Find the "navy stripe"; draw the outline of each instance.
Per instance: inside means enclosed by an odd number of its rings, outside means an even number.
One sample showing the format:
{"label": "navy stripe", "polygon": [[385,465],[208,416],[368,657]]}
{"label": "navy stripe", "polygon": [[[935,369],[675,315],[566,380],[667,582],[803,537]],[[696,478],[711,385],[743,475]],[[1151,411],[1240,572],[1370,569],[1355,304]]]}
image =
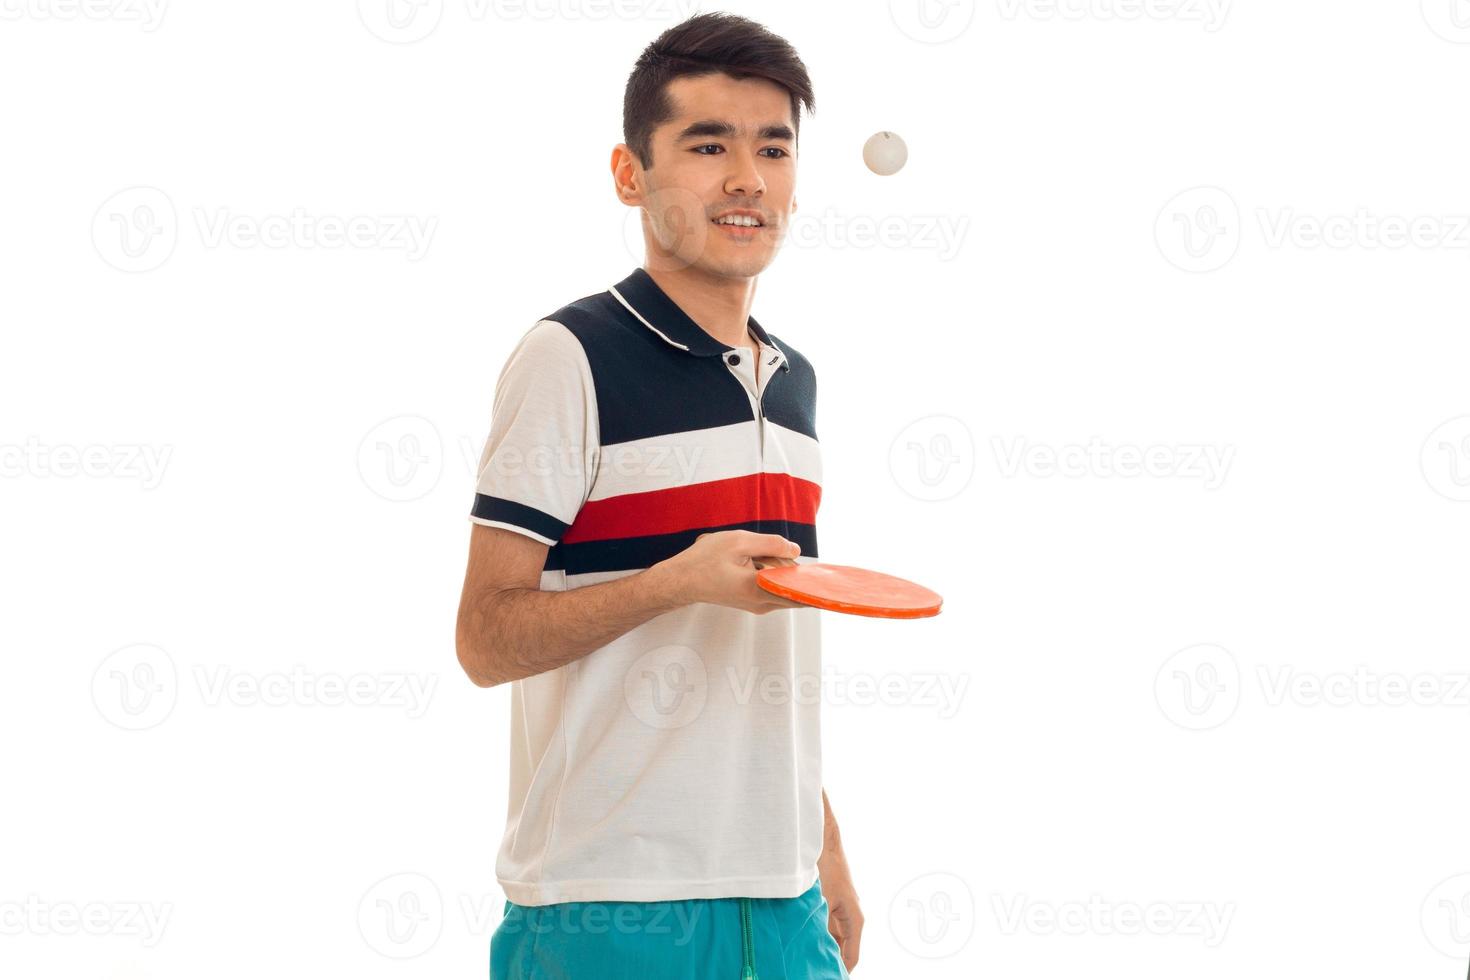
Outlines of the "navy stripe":
{"label": "navy stripe", "polygon": [[[592,373],[598,408],[599,440],[603,446],[750,421],[755,417],[745,387],[719,357],[699,357],[670,346],[641,323],[607,292],[577,300],[543,318],[563,324],[582,344]],[[761,408],[767,420],[816,440],[815,413],[816,385],[813,367],[803,355],[777,336],[770,339],[785,352],[789,370],[778,371],[766,382]]]}
{"label": "navy stripe", "polygon": [[532,531],[554,541],[558,541],[570,525],[537,509],[509,500],[477,493],[472,510],[472,517],[511,524]]}
{"label": "navy stripe", "polygon": [[803,557],[818,557],[815,525],[776,520],[744,522],[722,526],[692,529],[668,534],[608,539],[571,544],[559,543],[549,550],[545,570],[563,570],[568,574],[577,574],[645,569],[688,548],[701,533],[738,529],[780,535],[798,544]]}

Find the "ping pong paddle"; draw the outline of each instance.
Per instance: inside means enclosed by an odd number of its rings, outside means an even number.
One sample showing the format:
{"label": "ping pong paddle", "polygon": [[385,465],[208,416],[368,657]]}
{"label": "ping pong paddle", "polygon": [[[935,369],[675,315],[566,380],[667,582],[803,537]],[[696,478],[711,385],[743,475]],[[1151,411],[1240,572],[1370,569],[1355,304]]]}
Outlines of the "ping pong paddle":
{"label": "ping pong paddle", "polygon": [[913,582],[890,575],[857,567],[816,562],[762,567],[756,573],[757,584],[766,591],[820,609],[879,618],[906,619],[930,617],[939,614],[942,598],[936,593]]}

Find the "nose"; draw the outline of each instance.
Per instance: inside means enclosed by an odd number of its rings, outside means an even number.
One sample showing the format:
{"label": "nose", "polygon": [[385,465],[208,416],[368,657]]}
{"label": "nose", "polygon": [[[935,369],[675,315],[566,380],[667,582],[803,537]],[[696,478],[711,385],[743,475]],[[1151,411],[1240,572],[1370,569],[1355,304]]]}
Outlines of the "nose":
{"label": "nose", "polygon": [[741,150],[727,152],[726,157],[731,163],[731,168],[725,183],[725,192],[732,196],[753,196],[763,194],[765,185],[756,163],[755,153],[742,148]]}

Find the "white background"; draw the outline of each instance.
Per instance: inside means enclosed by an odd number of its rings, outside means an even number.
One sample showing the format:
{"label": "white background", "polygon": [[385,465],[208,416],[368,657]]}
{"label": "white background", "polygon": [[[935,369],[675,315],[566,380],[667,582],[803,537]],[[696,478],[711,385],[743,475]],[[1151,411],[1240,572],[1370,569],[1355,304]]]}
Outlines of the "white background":
{"label": "white background", "polygon": [[[826,488],[818,527],[823,558],[909,574],[946,595],[944,614],[922,622],[825,618],[824,774],[868,921],[856,977],[1463,977],[1470,946],[1467,593],[1470,534],[1470,342],[1467,325],[1470,8],[1464,0],[1232,3],[1221,0],[929,0],[850,4],[730,3],[791,40],[812,72],[819,111],[802,124],[796,235],[761,280],[754,314],[816,364]],[[0,975],[32,978],[481,977],[503,898],[492,875],[505,809],[508,688],[476,689],[459,671],[452,643],[476,466],[500,364],[535,319],[624,277],[643,257],[607,170],[627,74],[642,47],[690,10],[677,0],[430,1],[395,29],[383,4],[0,0],[3,159],[0,207],[0,541],[4,642]],[[862,141],[882,129],[908,141],[908,167],[885,179],[862,167]],[[354,219],[360,238],[337,244],[331,226]]]}

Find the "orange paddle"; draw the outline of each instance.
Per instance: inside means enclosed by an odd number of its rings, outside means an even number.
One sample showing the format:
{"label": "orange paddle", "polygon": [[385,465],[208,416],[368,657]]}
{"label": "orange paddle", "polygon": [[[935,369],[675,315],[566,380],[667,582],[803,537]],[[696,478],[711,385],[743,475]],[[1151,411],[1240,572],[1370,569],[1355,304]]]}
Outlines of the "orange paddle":
{"label": "orange paddle", "polygon": [[930,617],[939,614],[942,598],[936,593],[909,580],[857,567],[816,562],[783,566],[763,567],[757,571],[757,584],[768,592],[821,609],[872,617],[902,619]]}

